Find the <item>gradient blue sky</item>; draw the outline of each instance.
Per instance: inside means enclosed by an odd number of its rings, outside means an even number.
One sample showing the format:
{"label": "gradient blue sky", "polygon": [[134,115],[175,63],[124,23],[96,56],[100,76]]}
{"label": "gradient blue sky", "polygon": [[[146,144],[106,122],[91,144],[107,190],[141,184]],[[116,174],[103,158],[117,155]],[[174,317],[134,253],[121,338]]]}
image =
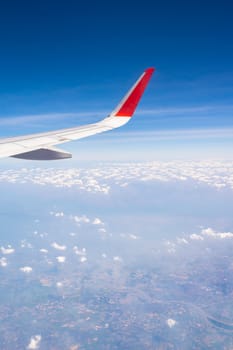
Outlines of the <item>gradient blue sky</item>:
{"label": "gradient blue sky", "polygon": [[0,17],[0,46],[1,50],[0,83],[0,124],[2,136],[42,131],[96,121],[110,112],[142,71],[149,66],[155,66],[157,70],[141,103],[134,120],[123,129],[67,145],[63,147],[74,152],[78,159],[126,159],[189,158],[210,157],[231,158],[233,142],[233,83],[233,48],[232,44],[233,30],[232,18],[233,4],[229,1],[167,1],[159,2],[146,0],[142,2],[120,1],[115,2],[99,1],[71,1],[11,1],[2,3]]}

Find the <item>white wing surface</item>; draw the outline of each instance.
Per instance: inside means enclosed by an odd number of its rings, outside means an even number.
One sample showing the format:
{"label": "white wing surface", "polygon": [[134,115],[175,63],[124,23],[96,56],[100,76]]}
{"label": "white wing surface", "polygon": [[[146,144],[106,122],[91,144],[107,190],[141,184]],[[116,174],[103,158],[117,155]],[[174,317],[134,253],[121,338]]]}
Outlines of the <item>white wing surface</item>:
{"label": "white wing surface", "polygon": [[136,82],[117,107],[108,117],[96,123],[87,125],[54,131],[16,137],[0,139],[0,157],[12,157],[24,159],[39,160],[49,160],[69,158],[73,156],[69,153],[53,147],[56,145],[83,138],[117,128],[127,123],[133,115],[133,114],[146,87],[154,71],[154,68],[149,68],[143,72],[143,73]]}

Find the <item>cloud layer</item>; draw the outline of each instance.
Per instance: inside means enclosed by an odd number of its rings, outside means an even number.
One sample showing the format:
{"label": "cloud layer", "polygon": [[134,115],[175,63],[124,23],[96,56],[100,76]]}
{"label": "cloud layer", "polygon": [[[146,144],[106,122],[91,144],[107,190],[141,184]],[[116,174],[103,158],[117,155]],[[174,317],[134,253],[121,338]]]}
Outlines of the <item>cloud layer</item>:
{"label": "cloud layer", "polygon": [[[74,187],[79,190],[94,193],[108,194],[113,186],[126,187],[133,182],[138,181],[144,182],[155,181],[165,182],[174,181],[186,181],[190,180],[220,189],[226,187],[233,189],[233,162],[229,161],[189,161],[181,161],[163,162],[155,161],[157,162],[139,163],[127,163],[103,164],[96,168],[72,168],[68,169],[46,168],[25,168],[14,170],[4,170],[0,172],[0,182],[19,183],[30,183],[43,186],[47,185],[62,188],[69,188]],[[87,219],[84,217],[78,217],[74,219],[81,222]],[[53,215],[63,216],[62,212]],[[97,218],[94,223],[98,224]]]}

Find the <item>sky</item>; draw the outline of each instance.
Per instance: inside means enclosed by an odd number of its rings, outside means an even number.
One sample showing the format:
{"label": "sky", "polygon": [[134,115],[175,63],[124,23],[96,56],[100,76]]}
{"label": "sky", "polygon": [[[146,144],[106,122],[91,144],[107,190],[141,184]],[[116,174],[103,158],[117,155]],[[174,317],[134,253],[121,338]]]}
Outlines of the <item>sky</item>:
{"label": "sky", "polygon": [[115,2],[99,1],[55,1],[16,1],[6,2],[1,6],[0,21],[0,48],[1,52],[0,83],[0,124],[2,136],[16,135],[62,128],[94,122],[108,115],[145,68],[152,66],[157,69],[140,104],[133,121],[121,129],[62,146],[67,150],[73,152],[75,160],[143,160],[166,159],[232,158],[233,132],[232,114],[233,110],[232,95],[233,89],[232,80],[233,74],[232,63],[233,55],[232,40],[233,28],[231,15],[233,7],[230,1],[166,1],[160,2],[146,0],[142,2],[119,1]]}
{"label": "sky", "polygon": [[[230,1],[120,1],[3,1],[0,13],[0,135],[4,137],[57,129],[96,122],[110,113],[146,67],[155,67],[156,71],[153,76],[132,121],[122,128],[77,141],[61,145],[62,149],[73,152],[73,159],[54,162],[25,161],[16,159],[1,159],[0,182],[0,276],[2,281],[0,291],[0,342],[5,348],[52,349],[103,348],[103,341],[108,349],[115,341],[115,348],[157,348],[164,334],[163,343],[183,350],[205,347],[232,349],[232,333],[213,326],[209,318],[227,323],[226,330],[232,330],[233,318],[232,292],[233,200],[233,120],[233,88],[232,5]],[[103,303],[104,299],[97,300],[95,295],[113,298],[114,303]],[[84,297],[76,300],[73,296],[78,294],[81,287]],[[67,320],[70,325],[70,332],[65,326]],[[99,341],[99,347],[89,343]],[[126,341],[119,344],[119,337]]]}

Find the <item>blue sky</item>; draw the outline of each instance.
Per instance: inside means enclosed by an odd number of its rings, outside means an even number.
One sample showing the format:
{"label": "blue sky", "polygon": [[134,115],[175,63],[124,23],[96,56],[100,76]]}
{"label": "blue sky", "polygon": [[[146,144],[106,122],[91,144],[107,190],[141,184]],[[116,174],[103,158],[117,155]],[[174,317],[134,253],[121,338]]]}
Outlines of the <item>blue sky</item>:
{"label": "blue sky", "polygon": [[[166,158],[231,157],[233,129],[232,117],[233,107],[232,99],[233,57],[232,41],[233,27],[231,17],[233,6],[229,1],[188,1],[141,2],[119,1],[115,3],[103,1],[62,1],[18,2],[15,1],[2,5],[0,16],[0,43],[1,47],[0,88],[0,123],[2,136],[42,131],[96,121],[110,112],[142,71],[149,66],[155,66],[157,70],[140,105],[134,121],[121,130],[63,146],[84,159],[143,159]],[[121,150],[125,150],[125,144],[128,151],[122,156]]]}
{"label": "blue sky", "polygon": [[[117,130],[63,145],[60,148],[73,152],[73,160],[50,162],[35,162],[1,158],[0,185],[1,200],[0,205],[1,232],[0,247],[0,273],[2,280],[0,314],[4,316],[0,325],[0,345],[18,348],[36,348],[30,345],[39,335],[42,348],[59,348],[92,346],[89,339],[99,339],[99,348],[103,349],[103,339],[107,348],[117,338],[116,347],[129,348],[128,335],[133,338],[132,348],[153,346],[156,338],[181,349],[197,348],[203,338],[207,349],[211,344],[220,349],[232,345],[231,333],[224,332],[208,322],[208,315],[232,325],[232,261],[233,233],[232,200],[233,180],[233,85],[232,6],[230,1],[129,1],[31,1],[3,1],[0,13],[0,136],[16,135],[62,128],[94,122],[108,115],[146,67],[155,66],[157,69],[131,122]],[[109,307],[103,308],[96,295],[110,296]],[[128,289],[129,276],[138,274],[138,283]],[[171,317],[177,322],[171,331],[168,321]],[[109,331],[97,327],[109,323]],[[173,309],[161,309],[161,305],[171,305]],[[80,289],[85,296],[84,300],[78,297]],[[119,317],[119,305],[122,305],[122,317]],[[53,312],[50,306],[58,300]],[[66,325],[68,320],[71,326],[70,332]],[[135,331],[142,330],[135,339]],[[121,337],[126,343],[118,342]]]}

